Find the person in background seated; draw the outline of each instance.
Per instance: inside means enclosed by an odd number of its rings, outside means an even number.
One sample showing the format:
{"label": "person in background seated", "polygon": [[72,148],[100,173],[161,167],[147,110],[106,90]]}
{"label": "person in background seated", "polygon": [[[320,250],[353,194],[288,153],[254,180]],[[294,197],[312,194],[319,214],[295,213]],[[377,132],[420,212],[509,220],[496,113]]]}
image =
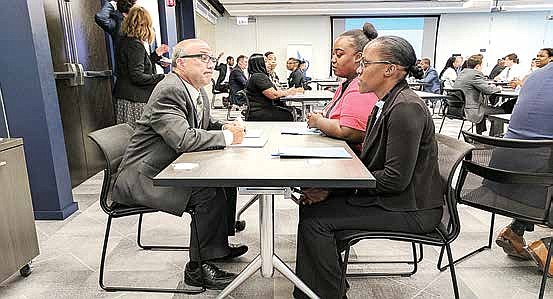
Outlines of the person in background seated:
{"label": "person in background seated", "polygon": [[246,88],[246,94],[249,100],[249,105],[247,114],[250,121],[293,121],[294,118],[290,108],[286,106],[278,99],[285,96],[303,92],[303,88],[290,88],[286,90],[277,90],[269,77],[266,67],[266,63],[264,55],[260,54],[253,54],[248,61],[248,67],[249,79]]}
{"label": "person in background seated", "polygon": [[[528,140],[553,140],[553,106],[551,102],[553,98],[553,64],[548,64],[530,75],[521,89],[520,94],[513,110],[505,138]],[[548,253],[548,248],[551,238],[546,238],[532,242],[527,246],[523,236],[526,231],[533,231],[533,225],[524,221],[515,219],[511,224],[501,230],[495,242],[509,255],[524,259],[533,259],[541,270],[545,271],[545,264]],[[528,155],[525,159],[530,167],[537,167],[536,172],[553,172],[553,167],[550,156]],[[543,208],[543,193],[537,198],[528,195],[530,190],[522,190],[527,195],[522,198],[512,198],[532,207]],[[548,274],[553,275],[553,263],[548,266]]]}
{"label": "person in background seated", "polygon": [[307,74],[306,73],[309,67],[309,62],[306,60],[301,60],[299,64],[299,68],[303,75],[304,79],[303,87],[305,90],[309,90],[313,89],[309,86],[309,84],[312,78],[307,76]]}
{"label": "person in background seated", "polygon": [[164,78],[164,74],[157,74],[153,63],[160,60],[162,54],[168,52],[168,46],[164,45],[151,55],[149,55],[145,47],[145,43],[150,43],[154,40],[155,36],[152,25],[152,20],[147,10],[140,6],[135,5],[129,11],[128,16],[124,18],[121,30],[121,36],[116,53],[116,60],[118,72],[113,94],[116,100],[116,120],[118,124],[127,123],[134,128],[136,120],[140,118],[144,106],[151,94],[156,84]]}
{"label": "person in background seated", "polygon": [[430,66],[431,62],[429,58],[423,58],[421,61],[421,66],[424,72],[424,78],[420,81],[427,84],[425,85],[424,85],[422,90],[426,92],[435,93],[439,93],[440,91],[440,86],[439,77],[437,72],[434,68]]}
{"label": "person in background seated", "polygon": [[462,56],[455,56],[456,59],[454,63],[455,69],[457,75],[462,71],[462,67],[464,60]]}
{"label": "person in background seated", "polygon": [[548,64],[553,60],[553,49],[551,48],[544,48],[539,50],[536,57],[532,61],[532,66],[533,70],[523,78],[518,80],[514,80],[510,82],[510,87],[515,88],[518,86],[522,86],[528,77],[533,71],[541,68],[546,66]]}
{"label": "person in background seated", "polygon": [[267,71],[269,75],[270,80],[272,81],[276,89],[281,89],[279,78],[275,71],[277,64],[276,56],[273,51],[269,51],[264,54],[264,55],[266,59],[266,65]]}
{"label": "person in background seated", "polygon": [[441,72],[440,71],[439,77],[444,83],[444,88],[452,88],[453,84],[457,77],[457,74],[456,69],[461,65],[455,65],[458,60],[457,57],[451,56],[447,61],[445,66]]}
{"label": "person in background seated", "polygon": [[[234,65],[234,59],[231,55],[226,58],[226,64],[221,63],[217,63],[216,67],[215,65],[215,71],[216,69],[219,73],[218,78],[215,85],[215,89],[219,91],[226,92],[230,91],[229,90],[229,77],[231,72]],[[221,52],[218,57],[217,62],[224,54],[224,52]]]}
{"label": "person in background seated", "polygon": [[247,68],[247,58],[244,54],[237,57],[237,66],[233,68],[230,74],[229,79],[230,101],[233,104],[240,106],[246,103],[245,93],[238,93],[246,88],[247,80],[246,76],[244,72]]}
{"label": "person in background seated", "polygon": [[288,88],[303,88],[304,84],[304,76],[299,67],[299,60],[295,58],[289,58],[287,62],[287,69],[291,72],[288,78]]}
{"label": "person in background seated", "polygon": [[333,100],[320,112],[307,114],[307,123],[309,128],[317,128],[328,136],[344,140],[350,144],[356,153],[360,153],[369,115],[378,99],[374,93],[359,94],[359,81],[357,71],[362,54],[363,48],[367,43],[379,36],[373,25],[369,23],[365,23],[362,30],[357,29],[344,32],[335,40],[333,45],[331,62],[334,75],[347,79],[338,88],[335,93]]}
{"label": "person in background seated", "polygon": [[237,276],[217,268],[211,261],[235,258],[247,252],[247,246],[230,247],[227,237],[234,232],[235,203],[229,203],[222,188],[214,188],[158,187],[153,185],[153,178],[183,153],[222,149],[231,144],[241,143],[245,134],[244,127],[239,123],[224,124],[211,118],[209,99],[203,87],[210,83],[216,61],[208,44],[198,39],[180,41],[174,48],[172,61],[173,73],[168,74],[155,88],[127,148],[120,166],[113,191],[113,201],[128,206],[144,206],[154,208],[180,217],[187,209],[194,208],[196,221],[191,223],[190,248],[189,252],[190,260],[186,265],[184,273],[184,283],[193,286],[203,286],[209,289],[222,289]]}
{"label": "person in background seated", "polygon": [[[453,88],[462,90],[465,96],[465,109],[466,119],[475,124],[476,124],[476,132],[479,134],[487,130],[486,125],[486,120],[485,115],[493,114],[504,113],[504,109],[489,107],[486,103],[485,95],[489,95],[500,92],[501,88],[489,84],[485,81],[483,73],[481,72],[482,64],[482,57],[478,55],[471,55],[466,61],[466,68],[460,73],[453,86]],[[493,132],[497,132],[499,128],[492,128],[490,134],[491,137]]]}
{"label": "person in background seated", "polygon": [[[360,159],[376,179],[376,189],[340,190],[308,189],[301,198],[297,240],[296,273],[301,280],[323,299],[347,298],[340,293],[341,253],[343,249],[337,245],[335,233],[342,230],[357,230],[396,231],[418,233],[430,233],[440,224],[442,216],[443,196],[438,167],[438,147],[434,132],[434,124],[429,110],[424,103],[408,85],[406,80],[407,73],[420,71],[415,67],[416,56],[412,46],[403,38],[385,35],[374,40],[365,46],[359,69],[359,93],[374,93],[379,100],[370,117]],[[308,298],[299,288],[294,288],[294,298]]]}
{"label": "person in background seated", "polygon": [[499,81],[505,81],[509,82],[514,80],[518,80],[524,78],[528,72],[526,68],[518,64],[519,62],[518,56],[514,52],[504,57],[505,63],[505,67],[501,73],[494,78],[494,80]]}
{"label": "person in background seated", "polygon": [[505,68],[505,62],[504,58],[498,58],[497,61],[496,65],[493,67],[488,77],[490,79],[492,79],[498,76]]}

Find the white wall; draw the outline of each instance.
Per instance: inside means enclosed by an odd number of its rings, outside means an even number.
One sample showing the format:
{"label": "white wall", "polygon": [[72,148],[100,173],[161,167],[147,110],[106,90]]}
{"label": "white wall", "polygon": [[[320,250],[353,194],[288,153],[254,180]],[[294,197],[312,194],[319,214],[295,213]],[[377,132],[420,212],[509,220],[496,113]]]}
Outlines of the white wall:
{"label": "white wall", "polygon": [[436,63],[437,71],[441,70],[452,53],[461,53],[464,57],[479,53],[480,49],[486,49],[484,56],[484,73],[487,74],[495,64],[497,59],[510,53],[516,53],[520,60],[521,65],[530,67],[531,59],[535,57],[539,49],[545,47],[553,47],[552,31],[553,21],[546,21],[547,12],[513,12],[511,13],[481,13],[447,14],[441,15],[438,32]]}
{"label": "white wall", "polygon": [[215,54],[225,51],[225,57],[230,55],[236,57],[241,54],[249,56],[253,53],[264,53],[268,51],[273,51],[277,57],[277,73],[281,80],[287,78],[288,74],[286,68],[287,44],[312,44],[313,54],[311,65],[309,69],[309,76],[316,78],[324,78],[329,76],[331,45],[331,34],[330,17],[326,16],[264,16],[257,18],[256,23],[240,26],[236,25],[236,19],[232,17],[219,18],[216,27],[216,44],[212,46]]}

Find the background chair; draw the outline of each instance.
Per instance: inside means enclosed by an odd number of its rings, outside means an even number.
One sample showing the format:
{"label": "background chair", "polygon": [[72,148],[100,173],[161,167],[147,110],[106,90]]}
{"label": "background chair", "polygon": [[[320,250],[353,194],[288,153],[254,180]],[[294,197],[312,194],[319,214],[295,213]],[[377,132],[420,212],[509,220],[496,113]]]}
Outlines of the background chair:
{"label": "background chair", "polygon": [[[464,92],[460,89],[444,89],[447,95],[447,96],[443,102],[443,106],[441,108],[443,116],[442,117],[442,121],[440,127],[439,132],[440,134],[444,124],[446,118],[453,119],[462,120],[457,139],[459,139],[466,119],[465,114],[465,97]],[[473,130],[473,123],[470,129]]]}
{"label": "background chair", "polygon": [[[553,229],[553,209],[552,205],[553,187],[553,140],[520,140],[492,137],[474,134],[463,131],[465,140],[475,145],[471,159],[464,161],[461,168],[460,175],[466,183],[459,195],[458,202],[491,213],[491,219],[488,244],[468,253],[453,262],[457,263],[486,249],[491,249],[492,242],[495,214],[501,215],[525,221],[530,223],[545,225]],[[544,271],[539,298],[543,298],[547,275]],[[438,263],[439,270],[445,270],[449,265],[441,267],[442,251]],[[550,245],[546,266],[551,261],[552,249]],[[531,203],[528,199],[534,199]]]}
{"label": "background chair", "polygon": [[[107,291],[131,291],[150,292],[177,293],[196,294],[204,292],[205,288],[175,289],[149,288],[117,286],[106,286],[104,283],[104,275],[106,255],[112,219],[135,215],[139,215],[137,238],[138,246],[146,250],[186,250],[190,248],[186,247],[174,246],[141,245],[141,234],[143,214],[158,212],[158,210],[141,206],[136,206],[130,207],[119,204],[112,201],[112,191],[118,169],[130,140],[134,130],[127,124],[120,124],[92,132],[88,136],[99,148],[103,154],[105,159],[104,177],[100,197],[100,205],[102,209],[108,216],[102,251],[100,266],[99,281],[100,287]],[[196,221],[193,209],[186,211],[192,215],[192,222]]]}
{"label": "background chair", "polygon": [[466,143],[440,134],[436,134],[438,145],[438,157],[441,180],[441,182],[435,182],[441,184],[445,201],[444,212],[442,219],[442,223],[436,228],[434,232],[426,234],[421,234],[387,231],[359,231],[355,233],[349,233],[343,235],[337,240],[346,244],[343,263],[342,264],[342,282],[341,284],[342,294],[345,294],[346,280],[346,274],[349,256],[350,247],[358,241],[368,239],[385,239],[445,247],[450,263],[449,267],[451,274],[455,298],[459,298],[459,294],[450,245],[460,233],[460,223],[458,213],[456,206],[456,193],[460,192],[460,188],[463,184],[463,180],[459,179],[454,183],[454,178],[455,172],[458,166],[465,157],[469,155],[473,147]]}
{"label": "background chair", "polygon": [[[212,85],[212,94],[213,96],[211,102],[211,108],[214,109],[221,109],[227,107],[227,106],[229,103],[228,102],[226,106],[224,101],[225,97],[228,99],[229,95],[229,93],[224,91],[220,91],[216,89],[216,84],[214,79],[212,77],[211,81]],[[215,104],[216,96],[220,94],[224,95],[223,96],[222,103],[224,105],[220,106],[216,106]]]}

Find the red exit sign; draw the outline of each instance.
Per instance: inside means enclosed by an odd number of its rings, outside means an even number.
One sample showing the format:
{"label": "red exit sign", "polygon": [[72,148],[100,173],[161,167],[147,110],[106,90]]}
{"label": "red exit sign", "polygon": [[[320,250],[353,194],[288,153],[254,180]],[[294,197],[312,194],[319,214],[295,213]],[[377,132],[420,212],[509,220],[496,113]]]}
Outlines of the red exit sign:
{"label": "red exit sign", "polygon": [[170,7],[174,7],[175,5],[175,0],[167,0],[167,6]]}

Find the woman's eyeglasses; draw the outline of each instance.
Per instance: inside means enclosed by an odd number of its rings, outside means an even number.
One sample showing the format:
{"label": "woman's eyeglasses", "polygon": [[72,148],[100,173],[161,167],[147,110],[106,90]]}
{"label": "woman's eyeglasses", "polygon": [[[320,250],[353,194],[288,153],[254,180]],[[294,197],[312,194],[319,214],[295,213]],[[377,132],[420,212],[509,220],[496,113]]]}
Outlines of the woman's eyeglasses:
{"label": "woman's eyeglasses", "polygon": [[362,58],[359,62],[361,68],[364,68],[369,65],[374,64],[395,64],[389,61],[381,60],[373,61],[369,61]]}
{"label": "woman's eyeglasses", "polygon": [[217,58],[214,57],[206,54],[193,54],[189,55],[185,55],[177,57],[179,58],[199,58],[202,62],[207,64],[207,63],[211,62],[215,64],[217,62]]}

